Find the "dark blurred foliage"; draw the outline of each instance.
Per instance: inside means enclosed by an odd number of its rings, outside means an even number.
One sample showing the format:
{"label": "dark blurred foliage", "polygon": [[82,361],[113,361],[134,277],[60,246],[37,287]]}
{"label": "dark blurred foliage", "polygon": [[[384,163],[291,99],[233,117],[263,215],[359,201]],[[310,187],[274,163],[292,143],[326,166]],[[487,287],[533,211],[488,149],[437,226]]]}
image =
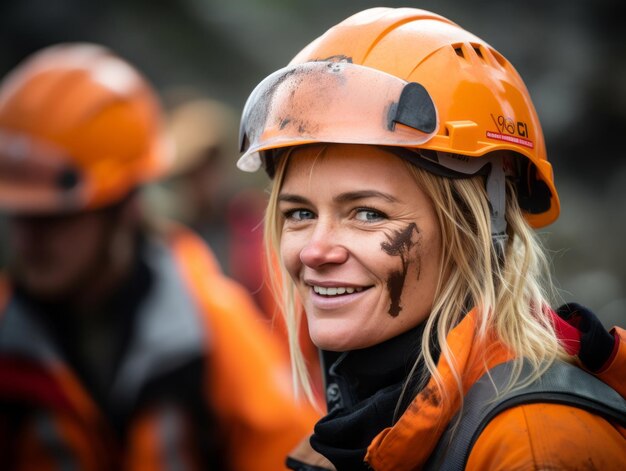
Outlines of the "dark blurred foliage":
{"label": "dark blurred foliage", "polygon": [[61,41],[90,41],[105,44],[140,68],[161,92],[184,84],[240,109],[252,87],[266,75],[287,63],[303,46],[334,24],[355,12],[373,6],[411,6],[435,11],[453,20],[489,42],[514,64],[527,83],[543,125],[550,159],[553,164],[562,204],[562,215],[558,222],[542,231],[553,254],[555,277],[564,300],[577,300],[599,312],[605,322],[626,325],[626,251],[622,247],[626,238],[626,169],[622,136],[626,130],[626,44],[620,0],[435,0],[386,2],[367,0],[112,0],[105,2],[78,0],[1,0],[0,5],[0,75],[4,75],[25,56],[42,47]]}

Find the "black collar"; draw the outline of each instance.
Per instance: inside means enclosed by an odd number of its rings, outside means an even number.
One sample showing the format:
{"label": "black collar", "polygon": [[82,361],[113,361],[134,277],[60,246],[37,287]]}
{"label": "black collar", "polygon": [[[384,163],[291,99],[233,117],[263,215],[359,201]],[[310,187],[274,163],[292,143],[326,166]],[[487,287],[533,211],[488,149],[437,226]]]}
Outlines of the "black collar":
{"label": "black collar", "polygon": [[322,356],[326,386],[328,414],[317,423],[310,441],[313,448],[332,462],[338,470],[368,470],[364,460],[367,447],[373,438],[384,428],[392,425],[404,382],[419,354],[423,326],[419,326],[407,332],[372,347],[342,353],[323,351]]}
{"label": "black collar", "polygon": [[391,385],[403,382],[407,377],[420,351],[421,337],[424,327],[421,325],[382,343],[367,348],[345,352],[321,351],[326,388],[326,398],[329,413],[338,408],[349,407],[373,395],[379,390]]}

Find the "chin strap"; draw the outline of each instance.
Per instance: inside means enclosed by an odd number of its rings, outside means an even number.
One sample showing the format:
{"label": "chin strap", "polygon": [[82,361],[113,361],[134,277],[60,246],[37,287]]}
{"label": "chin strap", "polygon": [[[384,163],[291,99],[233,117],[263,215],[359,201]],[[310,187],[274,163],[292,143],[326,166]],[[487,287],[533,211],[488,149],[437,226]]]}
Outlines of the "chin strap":
{"label": "chin strap", "polygon": [[491,219],[491,234],[493,245],[499,258],[503,258],[508,237],[506,232],[507,224],[505,217],[506,203],[506,174],[505,170],[504,159],[500,158],[491,158],[491,168],[487,177],[486,188],[490,205]]}

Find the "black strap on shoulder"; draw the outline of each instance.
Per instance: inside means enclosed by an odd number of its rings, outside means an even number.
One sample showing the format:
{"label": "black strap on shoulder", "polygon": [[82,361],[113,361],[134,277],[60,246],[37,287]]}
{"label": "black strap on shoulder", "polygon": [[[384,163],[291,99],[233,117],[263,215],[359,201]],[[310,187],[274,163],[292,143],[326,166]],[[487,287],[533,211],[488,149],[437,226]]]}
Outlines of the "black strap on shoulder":
{"label": "black strap on shoulder", "polygon": [[[507,409],[521,404],[534,403],[552,403],[568,405],[589,411],[626,427],[626,401],[613,389],[592,375],[577,367],[563,362],[557,361],[536,381],[527,386],[515,389],[498,398],[497,391],[502,390],[510,380],[513,369],[512,361],[496,366],[478,380],[466,394],[462,411],[451,421],[426,465],[425,470],[443,470],[448,471],[464,469],[472,447],[488,423],[497,415]],[[520,383],[532,373],[531,364],[524,363],[520,379]]]}

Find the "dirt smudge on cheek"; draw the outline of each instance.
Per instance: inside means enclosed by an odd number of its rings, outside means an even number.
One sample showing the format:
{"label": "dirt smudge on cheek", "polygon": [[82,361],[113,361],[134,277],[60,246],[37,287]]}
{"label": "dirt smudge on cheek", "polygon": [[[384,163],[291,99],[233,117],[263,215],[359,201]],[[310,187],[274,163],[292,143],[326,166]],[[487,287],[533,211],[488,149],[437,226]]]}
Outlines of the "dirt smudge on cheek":
{"label": "dirt smudge on cheek", "polygon": [[400,300],[404,283],[405,277],[405,273],[402,271],[395,271],[390,274],[386,284],[390,295],[391,301],[388,313],[393,317],[397,317],[402,309],[400,304]]}
{"label": "dirt smudge on cheek", "polygon": [[403,309],[400,303],[410,260],[410,252],[417,244],[419,240],[414,240],[413,234],[419,235],[419,231],[415,223],[411,223],[406,228],[394,232],[391,236],[387,236],[388,242],[381,242],[381,249],[390,256],[396,256],[400,257],[402,265],[401,270],[392,271],[389,275],[386,285],[390,296],[390,304],[388,312],[392,317],[397,317]]}

